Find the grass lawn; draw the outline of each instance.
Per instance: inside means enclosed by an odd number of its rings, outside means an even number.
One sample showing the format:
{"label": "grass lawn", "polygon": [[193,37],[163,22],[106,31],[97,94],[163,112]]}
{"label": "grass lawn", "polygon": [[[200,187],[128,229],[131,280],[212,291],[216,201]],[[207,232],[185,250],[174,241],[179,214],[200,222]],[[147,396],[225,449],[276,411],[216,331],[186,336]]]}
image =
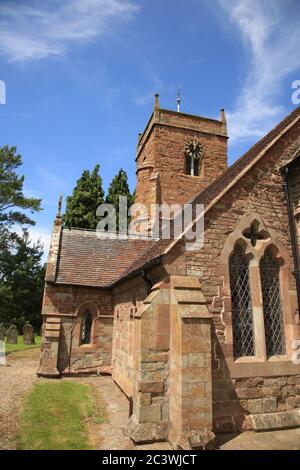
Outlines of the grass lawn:
{"label": "grass lawn", "polygon": [[5,341],[5,348],[6,354],[9,354],[13,352],[19,351],[23,351],[28,349],[39,348],[40,348],[41,341],[41,337],[39,336],[35,336],[35,344],[27,345],[26,346],[23,342],[23,336],[18,336],[18,343],[16,344],[7,344]]}
{"label": "grass lawn", "polygon": [[90,422],[100,424],[106,421],[106,414],[104,406],[101,406],[99,398],[95,396],[95,390],[89,385],[68,381],[60,381],[54,383],[48,382],[35,384],[31,390],[26,396],[23,401],[21,411],[19,418],[19,431],[17,437],[17,448],[23,450],[85,450],[93,448],[89,439],[88,424]]}

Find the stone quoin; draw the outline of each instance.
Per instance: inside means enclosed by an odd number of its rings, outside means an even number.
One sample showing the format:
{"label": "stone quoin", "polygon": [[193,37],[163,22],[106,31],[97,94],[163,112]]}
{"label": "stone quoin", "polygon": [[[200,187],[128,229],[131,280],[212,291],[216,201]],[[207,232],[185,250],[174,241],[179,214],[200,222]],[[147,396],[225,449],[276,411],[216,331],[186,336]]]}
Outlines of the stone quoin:
{"label": "stone quoin", "polygon": [[62,228],[60,208],[54,223],[45,279],[41,356],[38,374],[44,376],[85,373],[109,373],[130,401],[128,431],[133,442],[169,441],[174,448],[187,449],[212,448],[217,433],[267,430],[300,426],[300,364],[293,362],[293,343],[300,340],[299,304],[300,300],[299,257],[300,231],[300,107],[297,108],[231,166],[227,166],[227,127],[224,109],[217,120],[161,109],[156,95],[154,110],[144,131],[138,138],[136,162],[136,202],[144,204],[204,204],[204,246],[198,251],[185,250],[185,233],[178,240],[100,239],[95,231]]}

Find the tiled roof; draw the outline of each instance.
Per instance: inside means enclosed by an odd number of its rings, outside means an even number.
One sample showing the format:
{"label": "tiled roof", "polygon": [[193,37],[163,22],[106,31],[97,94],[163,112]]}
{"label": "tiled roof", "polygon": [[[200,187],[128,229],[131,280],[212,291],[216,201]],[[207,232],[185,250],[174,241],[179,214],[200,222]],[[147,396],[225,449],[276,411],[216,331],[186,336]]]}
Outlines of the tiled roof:
{"label": "tiled roof", "polygon": [[62,229],[57,271],[56,279],[56,283],[87,286],[108,287],[114,283],[139,257],[157,242],[151,240],[132,239],[130,240],[122,239],[103,239],[99,237],[96,231],[90,231],[78,229]]}

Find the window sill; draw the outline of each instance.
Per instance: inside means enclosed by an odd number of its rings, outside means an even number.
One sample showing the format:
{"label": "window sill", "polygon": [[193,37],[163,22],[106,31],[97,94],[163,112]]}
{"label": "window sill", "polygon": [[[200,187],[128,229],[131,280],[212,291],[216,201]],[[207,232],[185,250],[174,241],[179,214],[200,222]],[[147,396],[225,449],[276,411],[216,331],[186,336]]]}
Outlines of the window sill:
{"label": "window sill", "polygon": [[260,359],[256,357],[244,358],[233,361],[234,360],[228,360],[228,365],[230,373],[231,378],[261,377],[280,376],[293,375],[300,374],[300,364],[296,365],[289,359],[285,356],[276,356],[266,360]]}
{"label": "window sill", "polygon": [[183,176],[193,178],[201,178],[202,175],[194,175],[183,173],[180,174]]}
{"label": "window sill", "polygon": [[239,364],[260,363],[270,363],[286,361],[290,361],[289,357],[286,355],[279,355],[275,356],[272,356],[268,358],[264,357],[252,356],[247,356],[239,358],[233,360],[233,364]]}
{"label": "window sill", "polygon": [[264,358],[260,358],[256,356],[245,356],[232,360],[233,364],[244,364],[255,363],[266,362],[266,360]]}
{"label": "window sill", "polygon": [[96,352],[99,348],[100,347],[95,344],[84,344],[80,345],[76,346],[78,347],[73,347],[72,351],[73,353],[84,352]]}

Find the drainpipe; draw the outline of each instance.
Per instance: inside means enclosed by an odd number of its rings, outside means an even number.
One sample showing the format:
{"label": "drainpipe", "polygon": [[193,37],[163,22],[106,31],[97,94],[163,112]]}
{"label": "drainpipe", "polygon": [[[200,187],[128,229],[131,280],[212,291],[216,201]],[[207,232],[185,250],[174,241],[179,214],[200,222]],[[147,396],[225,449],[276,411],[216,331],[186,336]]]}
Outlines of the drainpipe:
{"label": "drainpipe", "polygon": [[299,253],[298,249],[298,245],[296,229],[293,210],[291,199],[290,197],[289,178],[290,167],[288,165],[282,169],[282,173],[284,180],[284,189],[286,197],[288,212],[289,223],[291,239],[293,257],[294,265],[294,272],[296,283],[297,294],[298,300],[298,306],[299,318],[300,316],[300,270],[298,254]]}

